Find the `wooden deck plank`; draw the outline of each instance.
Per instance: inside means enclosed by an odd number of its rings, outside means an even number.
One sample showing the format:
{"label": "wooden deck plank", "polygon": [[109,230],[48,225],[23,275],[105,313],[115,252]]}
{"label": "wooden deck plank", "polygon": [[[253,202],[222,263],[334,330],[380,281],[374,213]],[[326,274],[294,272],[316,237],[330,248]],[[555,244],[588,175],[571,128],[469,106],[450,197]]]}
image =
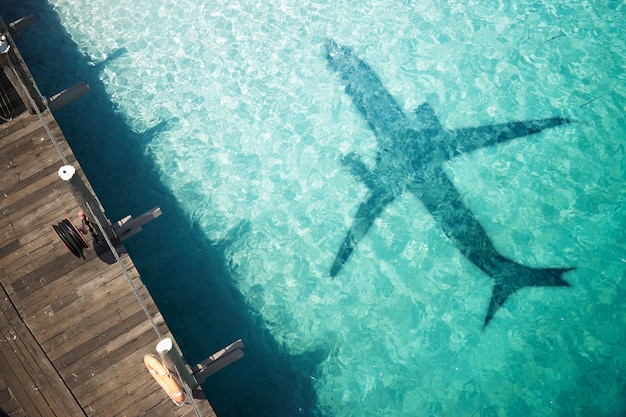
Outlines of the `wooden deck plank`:
{"label": "wooden deck plank", "polygon": [[[36,416],[40,416],[36,403],[37,399],[31,396],[29,391],[25,388],[25,384],[19,383],[13,383],[11,388],[15,399],[19,404],[19,408],[23,410],[25,415]],[[5,378],[10,381],[20,381],[20,372],[16,372],[13,367],[10,366],[11,363],[19,360],[12,355],[7,355],[0,349],[0,366],[2,367]]]}
{"label": "wooden deck plank", "polygon": [[[133,407],[138,405],[143,411],[146,416],[166,415],[171,416],[177,416],[186,414],[190,411],[195,415],[191,406],[180,407],[176,407],[153,379],[150,377],[146,383],[145,377],[149,373],[144,369],[137,374],[127,379],[120,386],[120,379],[117,374],[126,367],[130,366],[139,362],[143,363],[143,359],[144,351],[138,351],[126,357],[119,363],[107,368],[99,374],[87,384],[85,384],[85,390],[98,383],[96,392],[103,392],[108,391],[112,393],[118,392],[122,389],[129,394],[125,399],[119,399],[119,404],[123,404],[123,407]],[[104,396],[93,396],[90,406],[97,410],[107,409],[113,405],[111,401],[115,398],[114,394]],[[143,399],[141,403],[135,404],[127,402],[132,398]],[[169,406],[163,408],[163,401]],[[145,408],[152,405],[154,406],[149,409]]]}
{"label": "wooden deck plank", "polygon": [[[119,315],[119,309],[136,302],[134,295],[129,292],[127,283],[119,282],[112,282],[107,287],[97,288],[91,292],[79,295],[81,302],[71,304],[61,311],[54,312],[51,305],[43,305],[37,313],[33,313],[33,318],[31,322],[32,329],[40,335],[40,340],[43,346],[50,349],[56,348],[64,341],[75,336],[83,330],[93,335],[100,331],[92,325],[99,319],[108,322],[111,315]],[[85,303],[89,303],[90,310],[85,311]],[[54,329],[49,325],[56,322]]]}
{"label": "wooden deck plank", "polygon": [[[67,332],[66,338],[74,336],[69,330],[76,326],[87,331],[96,331],[96,329],[90,330],[86,327],[97,323],[98,316],[103,320],[108,320],[109,315],[118,314],[119,309],[136,301],[134,295],[128,291],[128,283],[117,281],[106,282],[106,278],[95,278],[70,291],[80,298],[79,303],[74,302],[57,311],[53,309],[53,304],[57,303],[57,299],[42,299],[37,306],[30,306],[28,311],[32,311],[31,327],[40,334],[44,345],[51,339]],[[52,320],[57,324],[53,329],[49,326]],[[87,301],[91,301],[89,305],[85,305]]]}
{"label": "wooden deck plank", "polygon": [[[141,378],[142,374],[148,370],[139,370],[134,374],[129,373],[124,371],[124,368],[135,365],[140,360],[138,355],[129,354],[125,356],[123,360],[116,364],[107,368],[98,374],[94,373],[93,377],[79,382],[80,375],[75,377],[75,389],[79,392],[84,389],[85,399],[90,405],[99,404],[98,408],[107,407],[121,400],[115,396],[110,394],[119,391],[130,393],[136,392],[132,388],[135,380],[142,381],[141,386],[148,388],[148,392],[156,391],[150,382],[156,382],[147,380]],[[128,396],[128,401],[132,402],[137,400],[141,395]],[[122,373],[126,378],[119,378]]]}
{"label": "wooden deck plank", "polygon": [[[23,299],[26,306],[24,311],[26,315],[34,314],[41,306],[64,295],[64,292],[69,291],[75,292],[81,289],[84,293],[94,286],[103,287],[107,282],[107,278],[115,273],[115,268],[102,262],[94,263],[84,261],[81,265],[81,258],[74,261],[75,257],[68,253],[68,255],[72,256],[73,268],[65,274],[63,280],[54,280],[50,279],[41,289],[31,288],[27,291],[15,291],[15,297]],[[65,255],[58,261],[65,262]],[[38,267],[36,271],[38,271],[43,267]],[[12,287],[17,288],[14,282]],[[35,270],[30,274],[35,274]]]}
{"label": "wooden deck plank", "polygon": [[0,125],[0,149],[4,149],[6,147],[11,146],[14,142],[23,140],[24,137],[30,135],[34,131],[41,128],[41,124],[30,123],[32,117],[26,114],[24,114],[10,122]]}
{"label": "wooden deck plank", "polygon": [[13,294],[18,294],[18,298],[23,298],[23,294],[27,292],[37,291],[55,280],[63,278],[63,276],[73,270],[78,264],[75,257],[68,253],[55,251],[54,255],[50,261],[44,265],[32,270],[26,268],[25,274],[12,282]]}
{"label": "wooden deck plank", "polygon": [[[38,409],[41,414],[53,417],[58,414],[58,410],[62,410],[65,408],[63,398],[58,395],[54,386],[60,382],[58,377],[45,369],[46,362],[43,358],[43,353],[36,348],[32,335],[28,334],[22,327],[14,332],[15,336],[12,343],[14,350],[21,362],[24,366],[23,370],[35,383],[32,387],[32,391],[37,391],[45,403],[42,406],[38,404]],[[20,378],[25,378],[25,375],[21,375]],[[61,389],[65,390],[65,385]]]}
{"label": "wooden deck plank", "polygon": [[34,189],[26,196],[18,200],[12,200],[12,203],[2,207],[3,218],[0,222],[0,226],[9,223],[9,218],[17,231],[22,227],[27,226],[40,217],[41,213],[46,212],[61,212],[65,204],[68,204],[63,197],[68,198],[63,193],[61,189],[62,183],[58,182],[52,182],[42,187]]}
{"label": "wooden deck plank", "polygon": [[[101,354],[100,350],[114,351],[116,348],[108,346],[132,341],[135,336],[138,337],[146,331],[153,331],[149,323],[145,319],[145,313],[140,310],[125,320],[118,319],[118,321],[94,336],[89,338],[77,338],[68,340],[66,344],[70,346],[66,353],[53,360],[58,369],[64,369],[78,362],[77,366],[82,366],[83,363],[90,363],[91,358],[99,358]],[[94,338],[98,340],[109,340],[101,345],[93,343]]]}
{"label": "wooden deck plank", "polygon": [[[47,263],[49,259],[39,259],[47,255],[56,256],[55,254],[49,254],[62,244],[59,239],[53,231],[50,225],[58,223],[59,214],[47,214],[40,219],[42,222],[24,229],[20,232],[11,232],[6,235],[18,240],[20,249],[6,255],[4,258],[6,264],[5,268],[7,272],[15,275],[19,275],[18,271],[26,269],[31,270]],[[14,225],[9,225],[12,230]],[[11,238],[7,237],[7,241]]]}
{"label": "wooden deck plank", "polygon": [[[23,113],[17,117],[15,117],[12,121],[4,123],[0,126],[0,143],[8,143],[14,140],[20,139],[23,135],[28,133],[29,125],[30,124],[23,122],[30,117],[27,113]],[[38,126],[32,125],[29,129],[34,129],[38,128]],[[5,77],[0,77],[1,79]]]}
{"label": "wooden deck plank", "polygon": [[[62,180],[59,177],[57,173],[60,166],[58,163],[54,162],[47,165],[43,161],[41,166],[35,169],[30,165],[21,169],[13,168],[10,174],[6,176],[2,184],[3,195],[11,196],[14,201],[31,195],[33,191],[38,189],[45,185],[52,183],[60,184]],[[0,203],[0,208],[4,208],[4,205]]]}
{"label": "wooden deck plank", "polygon": [[[59,204],[57,210],[40,210],[40,215],[35,223],[31,217],[30,221],[22,221],[20,213],[12,213],[12,221],[3,222],[1,227],[5,228],[7,224],[11,227],[7,231],[7,237],[19,237],[21,244],[32,243],[26,239],[30,233],[40,232],[49,232],[47,225],[57,222],[66,216],[75,216],[77,213],[72,213],[70,207],[66,207],[62,204]],[[33,208],[32,206],[30,210],[25,211],[26,214],[30,213]],[[48,206],[49,209],[55,206]],[[64,191],[61,186],[61,191]]]}
{"label": "wooden deck plank", "polygon": [[[46,263],[46,257],[51,257],[55,255],[50,252],[55,252],[57,245],[61,244],[55,235],[48,234],[41,242],[27,242],[23,244],[18,237],[19,245],[15,251],[5,256],[3,260],[6,259],[7,265],[4,272],[12,276],[19,276],[19,271],[29,271]],[[6,288],[10,295],[14,293],[11,288]]]}
{"label": "wooden deck plank", "polygon": [[[72,376],[77,375],[76,381],[68,383],[74,393],[88,401],[98,398],[104,393],[109,392],[104,387],[109,387],[109,390],[116,390],[116,386],[121,385],[126,380],[126,376],[132,375],[127,369],[129,363],[141,365],[135,375],[140,375],[147,376],[146,382],[151,381],[150,375],[144,370],[143,361],[143,357],[146,352],[143,348],[134,351],[132,347],[139,343],[145,346],[151,345],[155,345],[157,340],[152,329],[148,329],[141,334],[137,339],[124,345],[120,348],[100,357],[92,355],[84,361],[89,363],[89,368],[85,367],[76,362],[69,367],[63,370],[64,373],[71,371]],[[124,375],[124,377],[116,378],[111,382],[111,378],[119,374]],[[93,386],[98,386],[99,390],[93,390]],[[154,352],[154,349],[147,351]]]}
{"label": "wooden deck plank", "polygon": [[[4,343],[0,343],[0,366],[4,376],[19,402],[27,413],[32,416],[81,415],[85,415],[74,399],[56,371],[52,366],[33,336],[24,324],[15,307],[9,300],[8,295],[0,285],[0,309],[3,315],[0,321]],[[27,384],[20,384],[23,380]]]}
{"label": "wooden deck plank", "polygon": [[[38,194],[43,200],[29,208],[25,208],[20,212],[16,212],[3,209],[4,215],[13,217],[11,223],[14,229],[19,232],[27,232],[33,227],[46,227],[57,219],[58,221],[62,220],[65,216],[61,214],[71,212],[68,205],[67,194],[57,186],[45,190],[47,193],[39,192]],[[0,225],[6,223],[0,221]],[[46,220],[45,223],[41,220]]]}
{"label": "wooden deck plank", "polygon": [[8,387],[3,387],[5,388],[0,389],[0,415],[5,416],[15,417],[19,417],[26,416],[25,412],[13,395]]}

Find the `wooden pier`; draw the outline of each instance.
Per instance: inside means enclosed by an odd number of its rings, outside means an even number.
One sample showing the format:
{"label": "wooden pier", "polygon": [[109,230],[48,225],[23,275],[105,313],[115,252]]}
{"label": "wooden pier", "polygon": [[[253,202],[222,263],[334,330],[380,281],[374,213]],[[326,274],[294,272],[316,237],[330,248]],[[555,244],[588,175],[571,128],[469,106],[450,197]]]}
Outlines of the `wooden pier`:
{"label": "wooden pier", "polygon": [[[64,164],[38,114],[31,114],[5,75],[0,72],[0,160],[0,416],[108,416],[216,416],[199,388],[194,391],[198,398],[179,407],[174,404],[146,370],[143,361],[144,354],[154,353],[159,337],[142,307],[143,302],[160,334],[171,337],[167,327],[128,255],[122,253],[121,260],[139,294],[140,302],[121,268],[106,247],[95,250],[89,237],[90,247],[84,250],[85,259],[75,257],[64,246],[51,227],[66,218],[79,225],[77,213],[81,208],[57,172]],[[79,165],[49,110],[43,110],[43,117],[67,162],[72,165],[90,189]]]}

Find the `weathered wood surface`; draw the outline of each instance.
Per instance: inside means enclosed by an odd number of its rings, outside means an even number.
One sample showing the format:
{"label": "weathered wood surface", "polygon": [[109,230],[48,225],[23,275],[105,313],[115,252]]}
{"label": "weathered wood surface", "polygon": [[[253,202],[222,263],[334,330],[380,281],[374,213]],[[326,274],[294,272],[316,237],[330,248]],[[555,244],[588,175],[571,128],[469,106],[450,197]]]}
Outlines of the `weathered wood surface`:
{"label": "weathered wood surface", "polygon": [[[62,244],[50,226],[67,218],[77,224],[79,206],[70,193],[69,188],[57,175],[57,171],[63,164],[37,116],[24,112],[12,121],[0,124],[0,415],[26,416],[197,416],[193,406],[188,404],[178,407],[169,399],[148,373],[143,364],[143,354],[153,353],[158,337],[144,313],[119,265],[106,262],[97,255],[93,247],[84,250],[86,259],[75,258]],[[171,337],[162,317],[139,277],[130,257],[122,254],[122,259],[161,333]],[[52,116],[46,111],[45,117],[65,156],[83,178],[83,174]],[[198,404],[204,416],[215,416],[207,400],[199,400]]]}

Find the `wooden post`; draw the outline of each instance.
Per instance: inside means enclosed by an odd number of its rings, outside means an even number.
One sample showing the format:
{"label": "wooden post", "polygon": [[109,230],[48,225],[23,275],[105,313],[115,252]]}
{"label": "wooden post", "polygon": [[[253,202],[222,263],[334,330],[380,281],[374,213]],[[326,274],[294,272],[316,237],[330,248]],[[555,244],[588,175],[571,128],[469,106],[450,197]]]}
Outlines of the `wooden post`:
{"label": "wooden post", "polygon": [[174,347],[172,339],[166,338],[157,343],[156,350],[161,358],[165,367],[175,374],[177,370],[185,384],[191,389],[197,388],[198,384],[193,376],[189,372],[181,356],[175,347]]}
{"label": "wooden post", "polygon": [[73,195],[86,213],[90,212],[89,207],[93,210],[94,215],[97,217],[105,232],[111,241],[115,242],[119,241],[108,220],[103,213],[99,202],[91,193],[87,188],[85,184],[76,172],[75,168],[70,165],[65,165],[59,169],[58,174],[68,185]]}
{"label": "wooden post", "polygon": [[14,35],[18,33],[24,29],[36,23],[36,19],[34,15],[29,15],[24,17],[20,18],[9,24],[8,28],[11,34]]}
{"label": "wooden post", "polygon": [[160,216],[162,212],[158,206],[152,209],[135,218],[129,215],[118,221],[113,227],[119,239],[122,241],[131,236],[141,231],[144,224]]}
{"label": "wooden post", "polygon": [[51,111],[55,111],[71,103],[91,91],[89,85],[83,82],[79,82],[81,83],[76,84],[49,98],[48,102],[48,106]]}

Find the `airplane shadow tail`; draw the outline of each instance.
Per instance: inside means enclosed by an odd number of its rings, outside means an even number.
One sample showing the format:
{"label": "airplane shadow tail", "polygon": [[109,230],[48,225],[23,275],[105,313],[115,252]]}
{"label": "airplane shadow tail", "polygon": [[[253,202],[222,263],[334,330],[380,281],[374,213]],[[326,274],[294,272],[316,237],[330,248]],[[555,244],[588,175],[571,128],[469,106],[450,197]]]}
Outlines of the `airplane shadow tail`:
{"label": "airplane shadow tail", "polygon": [[562,278],[563,274],[576,268],[531,268],[503,258],[495,270],[486,271],[495,281],[495,283],[483,327],[483,330],[493,317],[498,309],[503,305],[507,298],[518,290],[524,287],[542,286],[546,287],[555,286],[570,286],[570,284]]}

